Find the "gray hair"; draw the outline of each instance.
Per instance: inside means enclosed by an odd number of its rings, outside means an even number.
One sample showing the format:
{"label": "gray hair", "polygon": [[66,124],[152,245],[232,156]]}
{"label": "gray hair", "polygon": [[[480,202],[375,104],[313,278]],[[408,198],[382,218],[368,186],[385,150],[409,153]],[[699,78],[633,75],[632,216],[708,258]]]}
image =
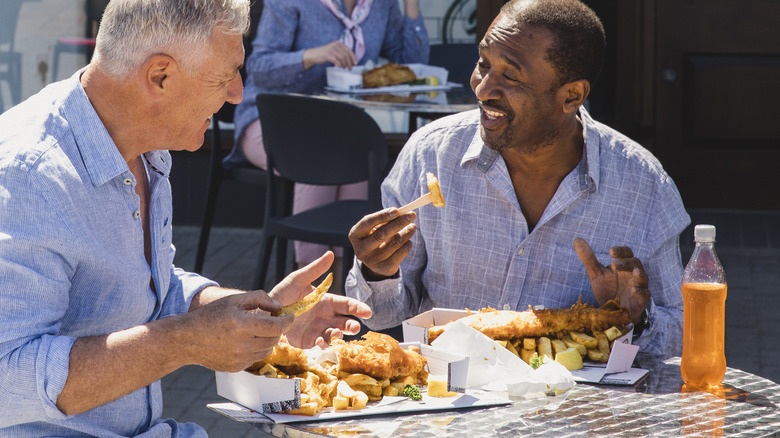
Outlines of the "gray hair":
{"label": "gray hair", "polygon": [[232,35],[244,34],[249,28],[249,18],[250,0],[111,0],[106,9],[102,18],[96,42],[96,48],[93,62],[100,64],[102,69],[117,77],[125,77],[153,54],[162,53],[172,56],[188,71],[193,71],[203,54],[213,29]]}

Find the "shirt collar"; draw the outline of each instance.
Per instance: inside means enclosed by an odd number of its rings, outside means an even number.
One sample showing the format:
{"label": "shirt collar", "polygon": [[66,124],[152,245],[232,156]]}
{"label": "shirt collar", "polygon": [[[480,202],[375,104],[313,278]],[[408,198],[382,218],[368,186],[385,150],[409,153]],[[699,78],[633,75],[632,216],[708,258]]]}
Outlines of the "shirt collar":
{"label": "shirt collar", "polygon": [[[581,190],[586,191],[593,185],[597,190],[599,181],[599,172],[600,136],[593,120],[585,108],[580,107],[579,112],[582,123],[583,137],[585,141],[583,157],[578,168],[578,179]],[[474,135],[461,161],[461,166],[478,159],[477,168],[485,174],[500,156],[498,152],[487,147],[482,140],[478,123]]]}
{"label": "shirt collar", "polygon": [[600,167],[600,144],[601,138],[595,122],[584,107],[580,107],[579,112],[583,128],[582,134],[585,142],[583,158],[580,163],[579,180],[581,190],[588,190],[592,185],[595,190],[598,190]]}
{"label": "shirt collar", "polygon": [[[63,116],[69,123],[76,143],[87,171],[94,186],[99,186],[129,171],[129,167],[90,102],[79,80],[81,75],[86,68],[77,71],[68,81],[72,84],[72,89],[63,105]],[[152,151],[144,154],[148,165],[154,171],[166,177],[170,171],[170,154],[166,151]]]}

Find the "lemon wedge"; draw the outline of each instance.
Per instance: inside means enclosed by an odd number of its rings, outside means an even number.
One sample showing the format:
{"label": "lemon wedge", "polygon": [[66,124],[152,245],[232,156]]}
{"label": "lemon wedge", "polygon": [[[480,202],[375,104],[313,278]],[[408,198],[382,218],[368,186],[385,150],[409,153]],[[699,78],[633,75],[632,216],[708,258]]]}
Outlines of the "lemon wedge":
{"label": "lemon wedge", "polygon": [[439,85],[439,81],[438,80],[435,76],[429,75],[430,76],[426,76],[425,81],[426,85],[432,86]]}

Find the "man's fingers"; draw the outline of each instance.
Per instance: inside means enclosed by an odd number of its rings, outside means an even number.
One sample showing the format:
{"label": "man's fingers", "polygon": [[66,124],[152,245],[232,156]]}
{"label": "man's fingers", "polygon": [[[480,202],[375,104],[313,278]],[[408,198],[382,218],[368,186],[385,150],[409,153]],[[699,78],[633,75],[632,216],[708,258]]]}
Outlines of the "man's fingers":
{"label": "man's fingers", "polygon": [[603,267],[597,259],[592,249],[584,239],[580,238],[575,238],[574,243],[574,247],[576,252],[586,269],[587,276],[592,279],[601,274]]}
{"label": "man's fingers", "polygon": [[649,280],[647,275],[645,271],[639,267],[633,267],[633,279],[635,288],[645,289],[645,290],[649,289]]}
{"label": "man's fingers", "polygon": [[624,258],[633,258],[634,256],[631,248],[624,246],[614,246],[610,248],[610,256],[617,259]]}
{"label": "man's fingers", "polygon": [[372,234],[375,229],[384,224],[389,222],[399,216],[397,208],[387,208],[382,210],[366,215],[356,224],[352,228],[349,234],[350,240],[357,239],[361,239]]}
{"label": "man's fingers", "polygon": [[[328,299],[331,301],[332,311],[334,314],[355,316],[359,318],[366,319],[372,317],[372,310],[368,305],[355,299],[344,296],[330,294],[322,299]],[[324,303],[319,304],[323,305]]]}
{"label": "man's fingers", "polygon": [[302,282],[305,284],[310,284],[327,272],[327,271],[331,266],[335,257],[332,251],[326,251],[322,256],[298,270],[293,272],[289,276],[293,282]]}
{"label": "man's fingers", "polygon": [[637,268],[643,270],[643,266],[641,262],[638,258],[632,257],[631,258],[621,259],[614,259],[611,264],[612,269],[616,271],[632,271]]}

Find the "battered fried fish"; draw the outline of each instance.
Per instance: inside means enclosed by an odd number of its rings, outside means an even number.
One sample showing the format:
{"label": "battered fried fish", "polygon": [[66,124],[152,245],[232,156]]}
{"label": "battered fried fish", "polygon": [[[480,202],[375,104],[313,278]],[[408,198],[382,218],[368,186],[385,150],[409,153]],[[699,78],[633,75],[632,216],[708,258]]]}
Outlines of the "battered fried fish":
{"label": "battered fried fish", "polygon": [[403,65],[392,63],[387,63],[382,66],[366,71],[362,73],[363,88],[374,88],[386,86],[403,84],[410,81],[417,79],[415,73],[408,67]]}
{"label": "battered fried fish", "polygon": [[251,365],[251,366],[245,370],[256,375],[265,365],[271,365],[277,368],[282,369],[288,374],[295,374],[309,370],[308,358],[305,352],[301,349],[290,345],[285,335],[281,335],[279,343],[274,348],[273,352],[266,358]]}
{"label": "battered fried fish", "polygon": [[414,349],[403,350],[395,339],[387,335],[374,332],[369,332],[364,335],[362,340],[346,342],[339,340],[335,340],[331,343],[336,350],[339,362],[339,371],[366,374],[379,380],[384,379],[392,379],[405,376],[413,376],[422,371],[428,361]]}
{"label": "battered fried fish", "polygon": [[[614,326],[623,327],[631,322],[631,317],[627,310],[623,309],[617,301],[610,300],[599,308],[580,302],[567,309],[553,309],[533,310],[530,305],[528,311],[517,311],[486,309],[458,320],[496,340],[509,340],[519,338],[544,336],[563,331],[576,332],[583,331],[604,330]],[[429,343],[446,330],[447,325],[430,327],[428,331]]]}

